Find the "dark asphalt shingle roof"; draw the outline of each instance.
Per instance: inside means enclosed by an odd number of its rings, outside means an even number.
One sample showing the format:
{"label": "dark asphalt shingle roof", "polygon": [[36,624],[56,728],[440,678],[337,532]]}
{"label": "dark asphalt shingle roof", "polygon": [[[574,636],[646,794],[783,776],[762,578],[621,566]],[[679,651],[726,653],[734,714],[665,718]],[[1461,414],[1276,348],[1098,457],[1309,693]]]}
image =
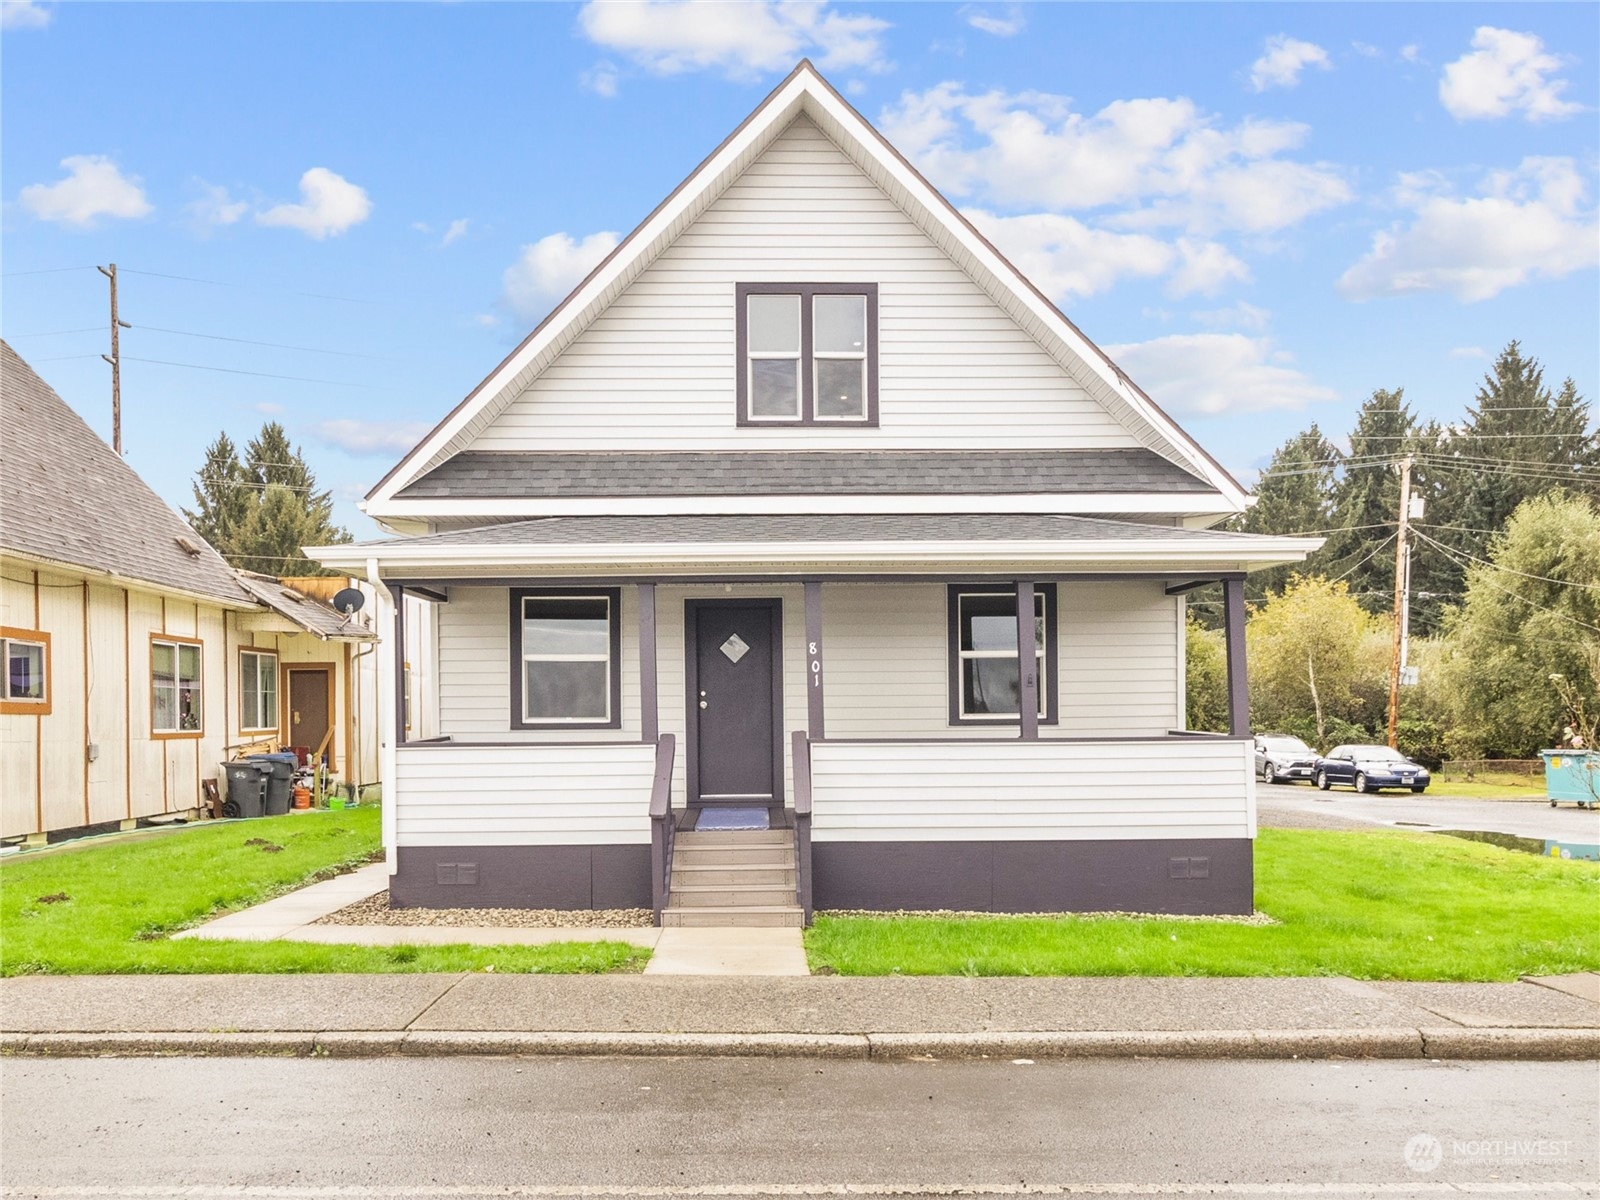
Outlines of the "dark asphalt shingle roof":
{"label": "dark asphalt shingle roof", "polygon": [[250,572],[240,572],[239,577],[245,588],[264,605],[319,637],[347,640],[373,639],[377,636],[356,616],[352,619],[346,617],[324,601],[297,591],[272,577]]}
{"label": "dark asphalt shingle roof", "polygon": [[1148,449],[999,451],[738,451],[585,453],[466,451],[453,457],[398,493],[397,499],[750,495],[856,494],[958,494],[1207,493],[1215,490],[1210,484]]}
{"label": "dark asphalt shingle roof", "polygon": [[[0,549],[240,604],[252,602],[232,568],[179,517],[8,345],[0,340]],[[180,546],[178,538],[187,539],[199,552],[193,555]]]}
{"label": "dark asphalt shingle roof", "polygon": [[798,516],[783,514],[585,516],[540,518],[370,543],[366,545],[418,547],[587,544],[761,542],[989,541],[1002,542],[1061,541],[1174,540],[1218,546],[1254,542],[1257,536],[1083,517],[1040,514],[842,514]]}

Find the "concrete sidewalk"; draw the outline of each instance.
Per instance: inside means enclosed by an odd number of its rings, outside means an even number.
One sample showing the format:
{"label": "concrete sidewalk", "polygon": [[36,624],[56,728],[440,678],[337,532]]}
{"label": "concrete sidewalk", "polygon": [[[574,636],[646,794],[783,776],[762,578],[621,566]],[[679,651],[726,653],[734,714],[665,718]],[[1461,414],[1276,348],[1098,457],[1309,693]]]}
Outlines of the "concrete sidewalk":
{"label": "concrete sidewalk", "polygon": [[172,976],[18,977],[0,980],[0,1047],[10,1053],[53,1055],[162,1054],[432,1055],[441,1054],[804,1055],[882,1058],[1000,1056],[1372,1057],[1583,1059],[1600,1057],[1600,981],[1593,976],[1507,984],[1365,983],[1346,979],[830,977],[554,976],[477,974],[444,975]]}

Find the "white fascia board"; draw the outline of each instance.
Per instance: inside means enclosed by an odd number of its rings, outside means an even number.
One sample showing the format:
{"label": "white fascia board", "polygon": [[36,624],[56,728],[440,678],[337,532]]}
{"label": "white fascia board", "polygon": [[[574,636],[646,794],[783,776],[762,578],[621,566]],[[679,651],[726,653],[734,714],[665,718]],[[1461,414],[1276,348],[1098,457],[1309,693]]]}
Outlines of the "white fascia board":
{"label": "white fascia board", "polygon": [[438,499],[392,500],[369,515],[385,523],[459,517],[514,518],[569,516],[777,514],[1033,513],[1065,514],[1138,513],[1167,516],[1234,515],[1226,497],[1212,493],[1138,494],[1099,493],[1063,494],[955,494],[690,496],[588,497],[540,497],[509,499]]}
{"label": "white fascia board", "polygon": [[1299,562],[1323,544],[1321,539],[1259,537],[1231,544],[1198,545],[1188,539],[1155,539],[952,542],[814,542],[480,545],[383,545],[306,547],[306,554],[326,567],[352,570],[375,559],[383,576],[411,573],[478,571],[513,573],[531,568],[616,573],[746,571],[756,568],[824,566],[830,569],[887,570],[933,566],[970,567],[981,565],[1028,563],[1051,570],[1091,566],[1194,570],[1247,570]]}

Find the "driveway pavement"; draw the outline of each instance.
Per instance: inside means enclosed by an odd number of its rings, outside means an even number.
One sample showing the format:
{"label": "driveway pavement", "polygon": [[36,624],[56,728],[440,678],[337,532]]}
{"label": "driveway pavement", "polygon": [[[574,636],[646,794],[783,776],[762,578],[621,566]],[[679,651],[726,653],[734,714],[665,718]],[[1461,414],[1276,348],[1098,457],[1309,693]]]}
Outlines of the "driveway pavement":
{"label": "driveway pavement", "polygon": [[1326,828],[1381,825],[1409,828],[1466,830],[1503,833],[1529,838],[1600,845],[1600,810],[1581,810],[1570,804],[1553,809],[1545,802],[1475,800],[1403,793],[1362,795],[1343,788],[1323,792],[1310,785],[1257,785],[1257,800],[1259,823],[1269,826]]}

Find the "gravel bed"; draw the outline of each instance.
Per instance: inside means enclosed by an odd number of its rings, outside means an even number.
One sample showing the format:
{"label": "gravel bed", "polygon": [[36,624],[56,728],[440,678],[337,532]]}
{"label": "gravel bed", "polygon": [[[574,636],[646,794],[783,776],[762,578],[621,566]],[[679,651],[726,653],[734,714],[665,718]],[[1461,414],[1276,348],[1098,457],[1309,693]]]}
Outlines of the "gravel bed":
{"label": "gravel bed", "polygon": [[653,912],[649,909],[580,910],[517,909],[510,908],[390,909],[386,892],[377,894],[316,920],[313,924],[351,926],[393,926],[529,928],[579,927],[590,928],[632,928],[653,926]]}

